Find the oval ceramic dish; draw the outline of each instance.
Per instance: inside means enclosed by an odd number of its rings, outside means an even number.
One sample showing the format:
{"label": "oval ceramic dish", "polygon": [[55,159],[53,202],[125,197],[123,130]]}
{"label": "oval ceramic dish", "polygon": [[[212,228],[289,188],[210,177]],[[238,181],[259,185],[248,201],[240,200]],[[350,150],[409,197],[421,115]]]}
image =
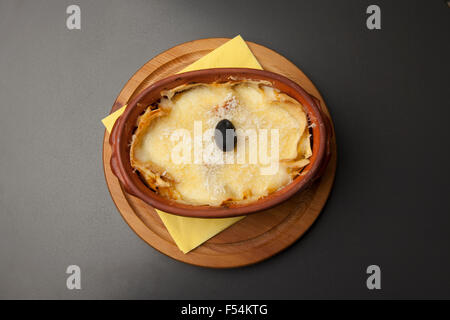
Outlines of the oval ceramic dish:
{"label": "oval ceramic dish", "polygon": [[[223,218],[244,215],[272,207],[278,204],[304,189],[313,181],[321,175],[326,167],[330,156],[330,140],[331,128],[328,120],[321,110],[320,103],[297,84],[285,77],[268,71],[240,68],[220,68],[188,72],[171,76],[154,83],[129,102],[126,109],[116,122],[110,136],[109,142],[112,148],[111,163],[111,169],[119,180],[126,192],[139,198],[150,205],[165,212],[188,217],[211,218]],[[297,100],[302,104],[307,115],[312,134],[312,155],[309,159],[310,163],[303,169],[303,174],[298,176],[290,183],[279,190],[272,193],[251,203],[229,205],[216,207],[212,206],[198,206],[185,204],[163,197],[148,187],[131,166],[130,159],[130,143],[139,117],[149,105],[161,98],[160,91],[169,90],[184,84],[193,83],[203,83],[226,82],[230,80],[236,81],[245,80],[268,81],[275,88]]]}

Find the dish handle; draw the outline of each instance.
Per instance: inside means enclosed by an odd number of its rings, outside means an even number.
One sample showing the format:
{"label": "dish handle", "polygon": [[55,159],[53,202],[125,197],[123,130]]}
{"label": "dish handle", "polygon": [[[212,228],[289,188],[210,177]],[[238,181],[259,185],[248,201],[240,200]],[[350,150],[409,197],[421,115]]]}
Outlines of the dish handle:
{"label": "dish handle", "polygon": [[315,180],[321,177],[324,173],[326,169],[331,158],[331,143],[333,136],[333,128],[331,124],[331,120],[325,111],[319,99],[309,93],[310,96],[317,106],[324,122],[326,139],[325,152],[324,158],[314,179]]}
{"label": "dish handle", "polygon": [[115,144],[117,143],[116,132],[122,117],[119,117],[116,121],[111,131],[111,133],[109,139],[109,143],[112,149],[110,161],[110,165],[112,173],[117,177],[120,183],[127,193],[134,196],[137,196],[135,192],[130,188],[124,175],[122,174],[119,163],[118,155],[116,151],[116,146]]}

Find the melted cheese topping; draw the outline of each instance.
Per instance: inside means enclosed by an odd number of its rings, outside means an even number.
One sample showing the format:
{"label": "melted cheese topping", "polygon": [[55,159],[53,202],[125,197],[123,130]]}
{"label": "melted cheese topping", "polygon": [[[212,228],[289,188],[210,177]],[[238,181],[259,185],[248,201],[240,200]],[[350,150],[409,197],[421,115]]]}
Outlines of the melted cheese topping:
{"label": "melted cheese topping", "polygon": [[[287,185],[309,162],[311,151],[307,118],[300,103],[263,82],[243,81],[218,84],[203,84],[185,85],[163,93],[158,106],[148,107],[146,111],[138,120],[138,127],[131,143],[130,157],[132,166],[140,173],[150,187],[166,197],[189,204],[218,206],[229,203],[254,201],[271,193]],[[238,139],[237,148],[233,151],[224,152],[216,145],[213,135],[206,135],[195,143],[195,132],[205,134],[214,130],[218,122],[223,119],[229,119],[235,127]],[[271,140],[277,137],[272,129],[278,130],[278,154]],[[262,145],[261,138],[264,130],[267,134],[267,149]],[[260,149],[267,150],[266,155],[277,155],[263,160]],[[256,139],[245,135],[247,129],[257,133]],[[182,162],[174,160],[174,153],[185,157]],[[264,173],[263,168],[275,168],[270,174]],[[198,153],[197,147],[201,146],[202,154]],[[232,157],[235,161],[227,162],[228,157]],[[174,132],[182,133],[174,137]]]}

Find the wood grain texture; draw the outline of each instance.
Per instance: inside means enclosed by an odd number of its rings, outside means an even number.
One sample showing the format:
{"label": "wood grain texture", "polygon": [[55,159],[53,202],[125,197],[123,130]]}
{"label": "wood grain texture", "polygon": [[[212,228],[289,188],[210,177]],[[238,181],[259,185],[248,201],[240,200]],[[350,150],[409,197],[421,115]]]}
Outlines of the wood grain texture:
{"label": "wood grain texture", "polygon": [[[334,133],[332,144],[332,157],[324,175],[305,191],[295,195],[287,201],[273,208],[249,216],[230,227],[187,254],[183,254],[177,247],[154,209],[139,199],[125,193],[117,179],[112,173],[109,162],[111,151],[108,141],[109,135],[105,129],[103,144],[103,162],[106,181],[112,198],[123,218],[142,239],[157,250],[179,261],[199,266],[218,268],[228,268],[249,265],[266,259],[283,250],[300,238],[314,222],[325,204],[333,184],[336,167],[336,143]],[[177,72],[229,40],[225,38],[215,38],[191,41],[174,47],[153,58],[135,73],[122,90],[116,100],[111,112],[120,108],[153,82]],[[320,100],[328,116],[330,116],[322,97],[316,88],[303,72],[288,60],[274,51],[252,42],[246,42],[264,69],[281,74],[300,84],[304,89]]]}

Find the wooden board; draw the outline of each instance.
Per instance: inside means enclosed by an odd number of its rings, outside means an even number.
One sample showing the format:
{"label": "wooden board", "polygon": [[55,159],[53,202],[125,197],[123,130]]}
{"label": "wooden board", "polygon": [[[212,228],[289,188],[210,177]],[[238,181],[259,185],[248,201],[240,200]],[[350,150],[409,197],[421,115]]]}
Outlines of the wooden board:
{"label": "wooden board", "polygon": [[[111,151],[108,141],[109,136],[106,129],[103,144],[103,162],[106,181],[113,200],[124,219],[140,237],[155,249],[177,260],[199,266],[219,268],[239,267],[259,262],[283,250],[300,238],[317,218],[327,199],[333,184],[336,167],[336,143],[333,134],[332,157],[323,177],[317,181],[308,189],[274,208],[250,215],[222,232],[187,254],[183,254],[177,247],[154,209],[142,201],[124,192],[116,177],[112,174],[109,162]],[[127,83],[118,96],[111,111],[112,112],[126,104],[129,100],[155,81],[177,72],[229,40],[225,38],[215,38],[191,41],[172,48],[156,56],[139,69]],[[307,91],[320,99],[323,106],[325,106],[323,99],[313,84],[300,69],[278,53],[258,44],[246,42],[264,69],[282,74],[301,85]]]}

